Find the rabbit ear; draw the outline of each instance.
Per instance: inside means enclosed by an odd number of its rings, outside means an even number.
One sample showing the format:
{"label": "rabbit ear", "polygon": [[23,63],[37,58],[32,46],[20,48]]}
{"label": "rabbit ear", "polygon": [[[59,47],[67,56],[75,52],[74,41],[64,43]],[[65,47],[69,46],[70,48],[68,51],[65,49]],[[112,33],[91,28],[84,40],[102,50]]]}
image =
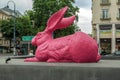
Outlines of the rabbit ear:
{"label": "rabbit ear", "polygon": [[65,28],[71,25],[75,19],[75,16],[71,16],[71,17],[64,18],[60,21],[58,25],[56,25],[56,29],[60,29]]}
{"label": "rabbit ear", "polygon": [[55,26],[60,22],[68,8],[67,6],[61,9],[55,13],[48,19],[47,23],[47,27],[46,27],[45,31],[54,31],[55,30]]}

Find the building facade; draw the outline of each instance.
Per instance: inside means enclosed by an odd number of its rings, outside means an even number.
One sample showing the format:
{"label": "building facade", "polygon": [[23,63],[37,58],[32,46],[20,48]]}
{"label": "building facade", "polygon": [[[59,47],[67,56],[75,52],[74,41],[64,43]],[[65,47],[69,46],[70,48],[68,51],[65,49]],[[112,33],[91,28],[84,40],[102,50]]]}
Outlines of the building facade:
{"label": "building facade", "polygon": [[[20,12],[19,11],[15,11],[15,15],[14,14],[14,10],[12,10],[7,6],[0,9],[0,20],[6,20],[15,16],[16,17],[18,17],[22,16]],[[8,52],[8,50],[10,46],[10,40],[5,39],[3,35],[2,37],[2,32],[0,32],[0,53],[4,53]]]}
{"label": "building facade", "polygon": [[101,51],[103,50],[107,53],[113,53],[117,51],[120,51],[120,0],[92,0],[92,28],[93,36],[96,40],[99,46],[99,50]]}

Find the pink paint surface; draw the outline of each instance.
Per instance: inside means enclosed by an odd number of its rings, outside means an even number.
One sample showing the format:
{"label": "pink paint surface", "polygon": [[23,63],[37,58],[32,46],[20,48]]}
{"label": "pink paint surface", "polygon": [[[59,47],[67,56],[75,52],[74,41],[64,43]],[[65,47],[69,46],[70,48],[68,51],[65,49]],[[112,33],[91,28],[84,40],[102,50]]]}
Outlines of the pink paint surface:
{"label": "pink paint surface", "polygon": [[74,22],[75,18],[75,16],[71,16],[66,18],[64,18],[64,15],[68,8],[69,7],[64,7],[57,12],[52,15],[48,20],[46,29],[42,32],[38,32],[36,36],[33,38],[31,43],[35,46],[37,46],[36,52],[35,53],[35,57],[31,58],[27,58],[26,57],[25,62],[71,62],[84,63],[93,62],[97,62],[99,61],[101,57],[98,52],[98,46],[96,42],[93,38],[86,34],[82,32],[77,32],[71,35],[54,39],[52,37],[52,32],[56,30],[56,29],[60,29],[65,28],[69,26]]}

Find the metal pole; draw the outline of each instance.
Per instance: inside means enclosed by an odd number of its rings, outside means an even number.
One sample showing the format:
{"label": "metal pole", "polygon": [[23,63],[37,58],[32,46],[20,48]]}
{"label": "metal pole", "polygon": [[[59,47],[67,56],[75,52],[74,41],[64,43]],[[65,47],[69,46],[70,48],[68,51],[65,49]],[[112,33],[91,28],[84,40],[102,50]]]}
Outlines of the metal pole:
{"label": "metal pole", "polygon": [[15,22],[16,20],[15,15],[15,11],[16,7],[14,1],[10,0],[9,2],[8,0],[7,7],[8,5],[11,1],[14,5],[14,17],[13,15],[14,19],[14,25],[13,38],[13,44],[14,42],[13,49],[13,55],[17,55],[16,52],[16,41],[15,43],[16,39],[16,32],[15,34],[16,29]]}

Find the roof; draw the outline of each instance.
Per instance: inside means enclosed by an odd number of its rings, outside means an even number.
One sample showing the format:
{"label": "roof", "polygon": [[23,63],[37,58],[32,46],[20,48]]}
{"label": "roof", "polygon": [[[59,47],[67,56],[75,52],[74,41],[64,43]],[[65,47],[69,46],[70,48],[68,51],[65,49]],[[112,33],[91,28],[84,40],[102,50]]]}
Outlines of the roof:
{"label": "roof", "polygon": [[[6,7],[0,9],[0,13],[1,12],[5,14],[10,16],[14,16],[14,10],[10,9],[7,5]],[[15,13],[15,17],[18,17],[23,15],[18,11],[16,9]]]}

